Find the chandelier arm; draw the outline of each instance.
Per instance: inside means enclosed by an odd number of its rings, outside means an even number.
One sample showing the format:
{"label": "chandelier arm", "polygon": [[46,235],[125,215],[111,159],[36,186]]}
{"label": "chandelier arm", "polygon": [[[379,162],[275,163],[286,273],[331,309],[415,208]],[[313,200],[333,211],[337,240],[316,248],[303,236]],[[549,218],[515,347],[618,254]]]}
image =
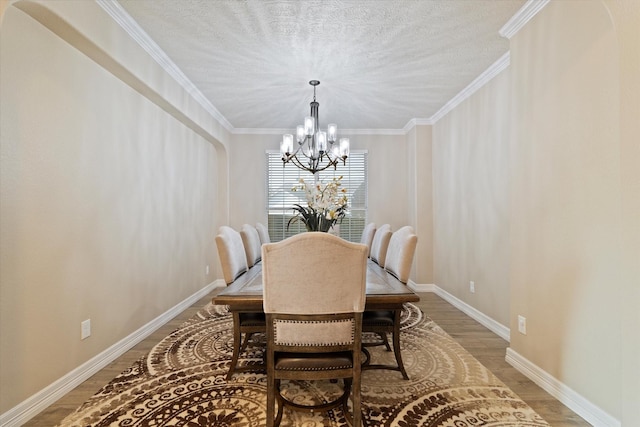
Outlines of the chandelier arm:
{"label": "chandelier arm", "polygon": [[283,165],[289,162],[293,163],[293,164],[299,168],[307,171],[313,174],[323,171],[328,168],[332,166],[336,169],[337,164],[337,160],[330,161],[323,165],[314,160],[315,166],[308,166],[302,163],[297,156],[292,156],[287,159],[283,159]]}
{"label": "chandelier arm", "polygon": [[317,167],[313,169],[306,169],[309,171],[314,174],[325,170],[332,166],[336,167],[335,166],[333,163],[327,163],[327,164],[321,167]]}
{"label": "chandelier arm", "polygon": [[293,156],[295,157],[291,158],[292,163],[298,167],[299,168],[308,171],[312,173],[316,173],[312,171],[316,168],[312,168],[303,164],[297,157],[298,156]]}

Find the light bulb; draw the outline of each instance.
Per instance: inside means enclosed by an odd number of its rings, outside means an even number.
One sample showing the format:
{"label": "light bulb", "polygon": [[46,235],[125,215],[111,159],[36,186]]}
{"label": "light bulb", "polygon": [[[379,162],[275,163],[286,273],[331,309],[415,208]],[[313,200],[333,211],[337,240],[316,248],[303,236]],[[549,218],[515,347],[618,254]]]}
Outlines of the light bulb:
{"label": "light bulb", "polygon": [[326,152],[327,144],[327,133],[323,131],[319,131],[317,134],[318,144],[318,148],[319,152]]}
{"label": "light bulb", "polygon": [[298,125],[296,129],[296,135],[297,141],[300,145],[306,136],[305,134],[305,130],[304,126],[300,125]]}
{"label": "light bulb", "polygon": [[337,125],[333,123],[328,125],[328,130],[327,134],[328,140],[331,143],[335,142],[337,138]]}
{"label": "light bulb", "polygon": [[350,145],[349,138],[341,138],[340,141],[340,156],[343,157],[348,157],[350,148],[349,145]]}
{"label": "light bulb", "polygon": [[306,116],[304,120],[304,130],[306,135],[308,136],[312,136],[315,132],[315,122],[313,117],[309,116]]}
{"label": "light bulb", "polygon": [[293,152],[293,135],[289,134],[283,134],[283,139],[281,143],[281,154],[284,156]]}

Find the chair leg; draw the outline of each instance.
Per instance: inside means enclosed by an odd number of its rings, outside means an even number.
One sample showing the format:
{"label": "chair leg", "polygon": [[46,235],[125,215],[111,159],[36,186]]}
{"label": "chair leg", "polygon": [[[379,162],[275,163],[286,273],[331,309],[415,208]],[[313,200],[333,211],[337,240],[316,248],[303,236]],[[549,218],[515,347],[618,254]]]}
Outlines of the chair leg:
{"label": "chair leg", "polygon": [[400,310],[396,310],[395,315],[393,335],[393,342],[394,352],[397,364],[400,371],[404,379],[408,381],[409,377],[404,367],[401,355],[400,344]]}
{"label": "chair leg", "polygon": [[[360,414],[360,410],[355,407],[359,405],[358,401],[359,400],[355,397],[360,395],[359,392],[356,394],[357,387],[355,378],[344,378],[343,381],[343,392],[344,394],[343,399],[341,402],[341,407],[347,422],[351,427],[361,427],[358,414]],[[353,404],[353,414],[349,412],[348,407],[348,403],[350,397]]]}
{"label": "chair leg", "polygon": [[[361,381],[359,377],[353,379],[352,388],[352,404],[353,410],[352,423],[352,427],[362,427],[361,412]],[[347,412],[346,403],[345,401],[345,412]]]}
{"label": "chair leg", "polygon": [[276,425],[280,425],[275,423],[275,412],[276,388],[276,382],[272,375],[268,375],[267,382],[267,406],[266,423],[266,427],[273,427]]}
{"label": "chair leg", "polygon": [[379,335],[387,350],[387,351],[391,351],[391,349],[386,332],[379,332],[378,335]]}
{"label": "chair leg", "polygon": [[248,346],[249,341],[253,334],[254,333],[245,333],[245,336],[239,351],[241,353],[245,351]]}
{"label": "chair leg", "polygon": [[278,404],[278,408],[274,425],[274,427],[279,427],[282,419],[284,407],[284,399],[280,393],[280,380],[276,380],[273,394],[277,398],[276,403]]}
{"label": "chair leg", "polygon": [[233,332],[234,336],[233,341],[233,351],[232,358],[228,373],[226,379],[227,381],[231,380],[237,364],[239,357],[241,343],[240,320],[238,312],[233,312]]}
{"label": "chair leg", "polygon": [[[353,367],[353,378],[351,379],[352,385],[351,391],[352,395],[352,406],[353,412],[352,423],[352,427],[362,427],[361,398],[361,387],[362,365],[362,352],[354,352],[353,357],[354,364]],[[358,340],[360,346],[362,345],[361,340]]]}

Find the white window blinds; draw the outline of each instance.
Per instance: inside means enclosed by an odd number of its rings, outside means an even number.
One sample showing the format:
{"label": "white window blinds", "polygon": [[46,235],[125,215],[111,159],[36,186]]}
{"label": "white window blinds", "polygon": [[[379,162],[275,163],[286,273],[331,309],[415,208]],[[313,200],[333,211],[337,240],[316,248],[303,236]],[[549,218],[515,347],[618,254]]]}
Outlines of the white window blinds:
{"label": "white window blinds", "polygon": [[[295,204],[307,205],[303,192],[292,192],[291,189],[298,184],[300,177],[308,181],[313,181],[313,176],[308,172],[302,170],[291,164],[283,166],[280,151],[267,151],[267,200],[268,228],[271,241],[279,241],[296,234],[306,231],[304,225],[299,221],[292,222],[287,231],[287,225],[296,212],[291,208]],[[336,170],[329,168],[319,173],[320,181],[325,184],[335,177],[343,176],[341,185],[347,190],[348,204],[348,212],[339,226],[339,233],[342,238],[354,242],[359,242],[366,222],[367,204],[367,151],[352,150],[345,165],[339,164]]]}

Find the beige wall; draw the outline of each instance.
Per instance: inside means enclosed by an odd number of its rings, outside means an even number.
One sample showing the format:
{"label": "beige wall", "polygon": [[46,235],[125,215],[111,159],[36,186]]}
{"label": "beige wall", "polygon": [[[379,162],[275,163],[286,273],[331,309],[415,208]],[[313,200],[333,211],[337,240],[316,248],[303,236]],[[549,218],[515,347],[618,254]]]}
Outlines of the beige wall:
{"label": "beige wall", "polygon": [[367,222],[375,222],[378,226],[387,223],[395,230],[407,224],[411,225],[409,210],[406,160],[407,144],[405,135],[344,135],[349,137],[351,142],[351,148],[357,150],[368,150],[368,215]]}
{"label": "beige wall", "polygon": [[[80,38],[65,41],[15,6],[9,6],[2,16],[0,62],[0,150],[0,186],[0,413],[7,411],[129,335],[215,280],[217,273],[213,268],[207,276],[204,267],[217,259],[212,237],[219,218],[216,203],[221,193],[226,196],[226,176],[220,176],[220,143],[214,148],[212,132],[203,139],[197,113],[186,124],[176,119],[176,112],[171,110],[171,86],[161,81],[167,95],[150,96],[149,87],[131,87],[132,80],[121,79],[117,68],[104,68],[108,55],[91,60],[81,49],[92,47],[74,45]],[[80,341],[80,321],[91,318],[92,336]],[[87,14],[96,13],[94,2],[72,2],[75,10],[88,6]],[[103,21],[94,21],[96,36],[110,20],[102,11]],[[70,2],[50,2],[46,6],[65,8]],[[192,106],[183,106],[182,112],[196,109]]]}
{"label": "beige wall", "polygon": [[[635,425],[640,416],[640,235],[640,143],[640,106],[640,3],[633,1],[551,2],[511,40],[511,66],[433,126],[435,284],[511,329],[511,349],[577,393],[625,426]],[[527,317],[527,335],[518,334],[517,315]],[[476,281],[476,294],[469,294],[468,280]]]}
{"label": "beige wall", "polygon": [[640,2],[631,0],[623,1],[613,1],[607,0],[605,4],[615,26],[618,53],[620,108],[619,122],[620,126],[620,180],[621,184],[620,217],[622,232],[619,264],[621,280],[617,290],[620,297],[618,301],[621,314],[621,333],[622,339],[620,352],[615,361],[622,366],[622,381],[620,395],[621,413],[620,417],[623,426],[632,425],[640,419],[640,309],[640,220],[640,142],[640,64]]}
{"label": "beige wall", "polygon": [[[640,33],[638,29],[638,3],[633,1],[614,3],[624,12],[612,16],[605,2],[552,2],[511,40],[511,66],[513,107],[510,173],[511,189],[511,348],[616,418],[621,419],[626,411],[637,412],[640,400],[625,402],[627,392],[637,398],[640,376],[627,383],[623,378],[639,370],[637,317],[625,317],[632,307],[638,312],[637,271],[638,253],[631,257],[626,251],[637,247],[638,217],[633,218],[624,206],[629,200],[637,213],[637,184],[629,186],[625,180],[638,181],[638,132],[623,133],[622,111],[638,102],[638,67],[634,77],[623,78],[621,67],[626,61],[623,56],[640,49]],[[527,336],[517,333],[517,314],[527,317]],[[625,348],[629,348],[637,358],[625,364]],[[634,321],[636,328],[629,329],[632,335],[623,336],[628,320]],[[624,425],[633,425],[637,418],[626,418]],[[635,14],[635,24],[624,15]],[[633,242],[627,241],[629,233],[635,236]],[[630,43],[627,53],[620,48]],[[627,154],[635,155],[631,161]]]}
{"label": "beige wall", "polygon": [[[434,256],[435,284],[503,325],[509,325],[509,206],[508,181],[509,130],[507,117],[509,112],[509,75],[504,71],[433,126]],[[475,282],[475,294],[469,291],[469,281]]]}
{"label": "beige wall", "polygon": [[230,161],[229,165],[230,193],[230,205],[229,225],[238,230],[244,223],[255,224],[259,222],[267,225],[266,198],[266,150],[279,150],[279,141],[283,139],[281,135],[233,135],[229,145]]}
{"label": "beige wall", "polygon": [[416,125],[407,134],[407,156],[406,161],[408,198],[407,198],[409,219],[408,223],[412,225],[419,238],[414,259],[412,278],[418,285],[434,284],[433,243],[433,228],[434,222],[433,199],[432,126],[422,125]]}

